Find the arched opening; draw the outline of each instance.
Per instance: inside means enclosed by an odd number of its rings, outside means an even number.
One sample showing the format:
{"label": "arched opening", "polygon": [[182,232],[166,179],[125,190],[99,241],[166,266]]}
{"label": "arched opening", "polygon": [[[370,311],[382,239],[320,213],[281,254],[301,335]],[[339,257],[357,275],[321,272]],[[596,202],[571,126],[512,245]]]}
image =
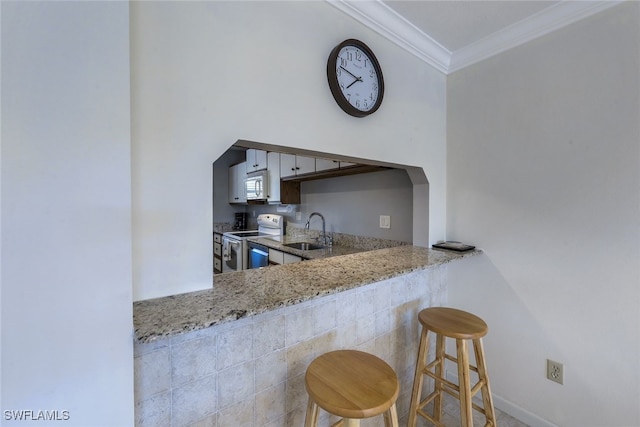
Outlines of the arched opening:
{"label": "arched opening", "polygon": [[[246,229],[255,229],[257,216],[264,213],[276,213],[283,216],[289,224],[302,226],[311,212],[320,211],[326,218],[327,232],[343,233],[366,237],[396,240],[419,246],[428,246],[428,181],[422,168],[391,163],[378,160],[348,157],[336,154],[288,147],[245,140],[238,140],[219,158],[213,163],[213,216],[214,230],[228,231],[236,226],[235,214],[244,214],[246,218]],[[230,197],[231,180],[228,168],[248,160],[248,150],[257,150],[282,156],[299,156],[316,159],[316,164],[323,164],[327,169],[317,171],[296,176],[277,176],[281,181],[297,183],[300,198],[292,203],[283,198],[272,201],[233,201]],[[326,161],[334,161],[334,166],[326,166]]]}

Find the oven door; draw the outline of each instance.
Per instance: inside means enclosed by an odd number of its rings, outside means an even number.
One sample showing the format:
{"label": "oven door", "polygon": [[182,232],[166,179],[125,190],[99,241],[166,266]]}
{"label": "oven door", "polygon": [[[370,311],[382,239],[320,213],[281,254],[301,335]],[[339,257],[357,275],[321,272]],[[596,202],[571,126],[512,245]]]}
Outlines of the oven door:
{"label": "oven door", "polygon": [[222,273],[227,272],[242,271],[243,267],[242,241],[231,238],[227,236],[223,236],[222,267]]}

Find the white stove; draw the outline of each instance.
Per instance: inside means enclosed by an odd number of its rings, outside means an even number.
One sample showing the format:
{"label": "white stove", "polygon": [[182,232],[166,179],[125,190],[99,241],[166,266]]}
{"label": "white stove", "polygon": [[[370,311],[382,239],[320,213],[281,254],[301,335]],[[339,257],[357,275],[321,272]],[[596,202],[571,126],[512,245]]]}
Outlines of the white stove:
{"label": "white stove", "polygon": [[223,233],[222,272],[227,272],[240,271],[247,269],[248,251],[247,239],[253,237],[282,236],[284,231],[284,219],[281,215],[267,214],[260,214],[257,220],[258,226],[258,230],[236,231]]}

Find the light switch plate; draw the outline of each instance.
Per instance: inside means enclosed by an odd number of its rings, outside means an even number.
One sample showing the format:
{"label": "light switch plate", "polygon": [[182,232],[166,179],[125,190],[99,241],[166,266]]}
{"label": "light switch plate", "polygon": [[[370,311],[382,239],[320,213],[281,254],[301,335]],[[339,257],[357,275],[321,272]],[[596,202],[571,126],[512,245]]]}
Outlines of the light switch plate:
{"label": "light switch plate", "polygon": [[386,215],[380,215],[380,228],[390,229],[390,216]]}

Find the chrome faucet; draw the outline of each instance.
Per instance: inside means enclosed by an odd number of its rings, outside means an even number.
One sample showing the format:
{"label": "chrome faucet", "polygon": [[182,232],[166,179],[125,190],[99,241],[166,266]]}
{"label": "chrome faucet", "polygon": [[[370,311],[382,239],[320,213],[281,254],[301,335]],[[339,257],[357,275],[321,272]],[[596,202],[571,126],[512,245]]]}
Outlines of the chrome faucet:
{"label": "chrome faucet", "polygon": [[314,212],[309,215],[309,216],[306,222],[305,227],[306,230],[309,230],[310,222],[312,217],[315,216],[319,216],[322,220],[322,233],[320,237],[319,238],[320,243],[324,245],[326,245],[330,244],[330,240],[326,234],[326,225],[324,216],[318,212]]}

